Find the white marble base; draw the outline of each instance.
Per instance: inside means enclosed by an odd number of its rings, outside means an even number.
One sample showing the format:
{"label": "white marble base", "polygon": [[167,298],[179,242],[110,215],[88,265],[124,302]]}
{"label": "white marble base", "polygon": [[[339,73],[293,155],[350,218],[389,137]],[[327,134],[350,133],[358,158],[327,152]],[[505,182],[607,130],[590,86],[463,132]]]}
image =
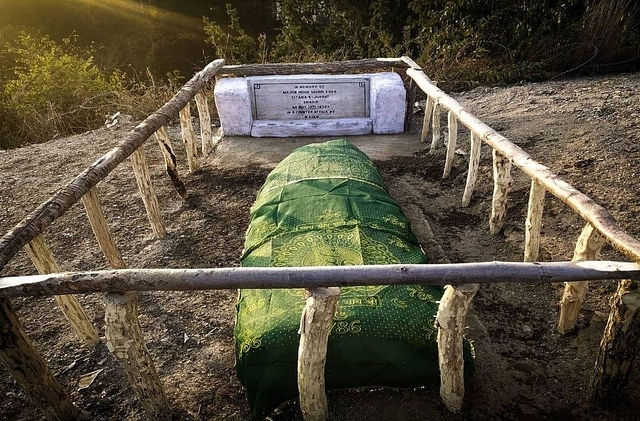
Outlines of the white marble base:
{"label": "white marble base", "polygon": [[397,73],[379,73],[370,75],[370,114],[373,124],[373,134],[397,134],[404,132],[404,123],[406,111],[406,91],[401,78]]}
{"label": "white marble base", "polygon": [[[395,134],[404,132],[404,121],[406,109],[406,92],[400,76],[393,72],[384,73],[349,75],[308,75],[274,76],[243,78],[223,78],[217,81],[214,91],[215,101],[224,135],[232,136],[277,137],[323,136],[375,134]],[[347,113],[349,107],[344,108],[344,103],[335,105],[341,101],[354,101],[352,97],[342,99],[339,92],[331,94],[331,98],[325,100],[325,108],[336,110],[333,118],[294,118],[296,111],[308,106],[302,106],[299,99],[285,95],[281,98],[275,98],[274,103],[282,103],[282,107],[289,107],[293,112],[292,119],[257,120],[254,115],[256,108],[253,103],[252,88],[256,84],[262,84],[278,82],[283,84],[283,89],[295,89],[295,85],[301,84],[324,83],[328,89],[332,84],[351,79],[363,81],[363,77],[368,83],[368,95],[353,104],[367,107],[365,117],[351,118],[346,115],[340,119],[340,113]],[[324,105],[321,99],[316,107]]]}
{"label": "white marble base", "polygon": [[304,120],[257,120],[252,123],[251,136],[256,137],[291,137],[314,136],[334,136],[371,134],[373,129],[373,121],[369,118],[350,118],[346,119],[326,119]]}
{"label": "white marble base", "polygon": [[248,84],[246,78],[223,78],[216,82],[214,90],[214,98],[224,136],[247,136],[251,135],[251,129],[253,122]]}

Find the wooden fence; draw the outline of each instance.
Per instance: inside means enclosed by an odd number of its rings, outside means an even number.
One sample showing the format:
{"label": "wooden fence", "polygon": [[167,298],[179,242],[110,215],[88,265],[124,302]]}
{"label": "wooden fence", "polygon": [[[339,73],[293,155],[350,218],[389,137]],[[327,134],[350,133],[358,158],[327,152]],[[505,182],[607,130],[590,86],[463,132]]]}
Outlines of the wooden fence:
{"label": "wooden fence", "polygon": [[[0,358],[34,404],[50,420],[78,419],[79,413],[25,333],[11,307],[9,297],[53,295],[82,342],[92,347],[99,343],[98,334],[72,293],[106,292],[105,325],[108,349],[120,362],[149,420],[171,419],[171,409],[145,344],[137,315],[137,291],[172,290],[205,290],[245,288],[307,288],[310,295],[302,319],[298,372],[301,407],[306,419],[326,419],[327,413],[323,376],[328,324],[332,319],[340,285],[427,284],[448,285],[437,316],[441,375],[441,397],[450,410],[459,412],[464,394],[462,366],[462,339],[467,310],[480,283],[505,282],[566,282],[558,329],[563,334],[574,327],[588,280],[622,279],[612,303],[612,310],[597,359],[591,393],[593,399],[608,399],[627,381],[630,365],[624,360],[638,352],[631,333],[640,329],[637,307],[628,304],[636,289],[635,279],[640,279],[640,242],[624,232],[609,213],[463,108],[460,104],[435,86],[413,60],[406,57],[339,62],[225,66],[221,59],[211,63],[189,80],[171,100],[137,126],[116,146],[41,205],[0,239],[0,270],[24,247],[41,275],[0,278]],[[206,157],[214,146],[207,100],[202,90],[214,77],[276,74],[377,72],[383,70],[394,70],[402,76],[408,91],[406,128],[411,126],[412,109],[418,86],[427,96],[422,138],[425,143],[431,126],[433,150],[440,146],[440,112],[447,110],[449,135],[443,177],[449,177],[460,123],[469,130],[472,145],[466,186],[461,200],[464,206],[468,205],[474,190],[481,146],[484,142],[493,149],[494,187],[490,225],[491,233],[500,232],[505,216],[513,165],[532,178],[528,214],[525,224],[526,238],[524,263],[497,262],[436,265],[403,265],[351,267],[178,269],[126,269],[121,254],[111,237],[95,186],[129,157],[152,229],[157,238],[165,235],[165,229],[141,144],[155,134],[173,185],[183,198],[187,191],[177,171],[175,154],[164,126],[179,117],[190,172],[199,169],[197,139],[191,124],[190,101],[195,100],[201,124],[201,156]],[[50,224],[81,200],[100,248],[113,270],[93,272],[61,273],[42,235]],[[537,263],[541,222],[547,190],[580,215],[587,224],[577,242],[572,262]],[[597,262],[597,256],[605,241],[628,257],[632,262]],[[304,316],[316,312],[312,321]]]}

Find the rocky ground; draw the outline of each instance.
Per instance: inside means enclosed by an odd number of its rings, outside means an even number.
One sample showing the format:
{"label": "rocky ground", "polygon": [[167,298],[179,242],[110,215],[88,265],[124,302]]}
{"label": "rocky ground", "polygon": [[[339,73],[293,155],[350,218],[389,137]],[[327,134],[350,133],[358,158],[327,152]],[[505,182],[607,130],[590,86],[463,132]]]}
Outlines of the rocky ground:
{"label": "rocky ground", "polygon": [[[405,390],[371,389],[329,392],[332,420],[414,420],[563,419],[636,420],[640,401],[640,373],[635,366],[623,405],[606,410],[590,406],[584,399],[615,282],[591,283],[577,331],[563,337],[555,332],[562,285],[499,284],[482,287],[474,301],[468,335],[476,347],[477,371],[469,386],[462,414],[450,415],[439,401],[437,390]],[[640,172],[640,78],[639,74],[553,81],[498,88],[483,87],[454,95],[463,105],[564,179],[609,209],[623,228],[636,237],[640,236],[639,210]],[[186,160],[179,153],[180,167],[190,194],[185,202],[172,190],[155,143],[149,142],[145,147],[169,234],[162,240],[152,236],[128,162],[118,167],[99,187],[108,223],[129,267],[210,267],[237,266],[248,218],[248,210],[272,164],[242,155],[219,154],[203,162],[202,171],[187,175]],[[232,335],[234,291],[140,293],[140,321],[176,420],[249,419],[249,411],[242,387],[235,378]],[[505,229],[497,237],[487,231],[492,189],[490,149],[483,148],[478,185],[469,208],[461,207],[468,155],[458,154],[450,179],[441,180],[444,152],[428,153],[428,146],[414,144],[412,150],[375,158],[394,196],[408,209],[418,209],[430,223],[445,254],[454,262],[506,260],[522,260],[529,178],[515,170]],[[143,415],[119,367],[102,343],[96,350],[81,347],[51,298],[13,299],[13,306],[33,341],[89,420],[143,420]],[[132,125],[125,118],[117,126],[0,153],[0,233],[4,233],[41,202],[114,145]],[[51,226],[45,236],[63,270],[83,270],[107,268],[79,204]],[[571,260],[574,244],[584,222],[558,200],[550,197],[545,204],[540,261]],[[0,368],[0,420],[29,420],[41,418],[6,372]],[[99,293],[78,297],[97,327],[104,329],[103,298]],[[35,273],[27,257],[21,253],[1,272],[0,276]],[[294,401],[271,418],[279,420],[300,420]],[[103,369],[90,386],[79,391],[78,382],[85,374]],[[459,149],[469,151],[468,130],[459,129]],[[604,248],[603,259],[622,259],[613,249]],[[179,132],[174,126],[169,133],[177,141]]]}

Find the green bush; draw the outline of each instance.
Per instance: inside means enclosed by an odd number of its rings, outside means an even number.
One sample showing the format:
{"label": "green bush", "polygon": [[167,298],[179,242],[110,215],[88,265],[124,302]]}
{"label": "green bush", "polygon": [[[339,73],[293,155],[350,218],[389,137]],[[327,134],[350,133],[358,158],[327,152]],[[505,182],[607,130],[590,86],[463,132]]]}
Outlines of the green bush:
{"label": "green bush", "polygon": [[181,75],[177,70],[166,75],[166,80],[157,80],[149,68],[144,76],[135,75],[128,79],[126,85],[126,89],[122,89],[117,92],[116,105],[118,110],[124,113],[132,115],[135,119],[143,119],[157,110],[174,96],[179,89],[185,82],[185,77]]}
{"label": "green bush", "polygon": [[639,65],[639,7],[635,0],[541,0],[537,1],[487,0],[356,0],[347,2],[335,0],[280,0],[277,9],[277,18],[280,24],[279,33],[271,46],[271,59],[275,61],[314,61],[409,55],[424,67],[428,74],[451,87],[465,87],[482,83],[511,83],[523,80],[540,80],[580,71],[627,70]]}
{"label": "green bush", "polygon": [[118,92],[123,89],[123,76],[117,72],[107,76],[96,66],[91,55],[91,50],[79,50],[74,45],[75,37],[65,38],[61,46],[46,36],[33,36],[22,31],[15,41],[6,46],[6,54],[12,57],[15,65],[11,74],[6,76],[2,88],[0,111],[4,120],[8,122],[3,131],[1,140],[3,148],[20,144],[46,141],[55,136],[63,136],[94,128],[104,122],[104,116],[113,111],[114,101]]}
{"label": "green bush", "polygon": [[226,11],[229,21],[228,25],[224,27],[217,22],[204,17],[204,30],[207,35],[206,42],[213,45],[217,57],[225,59],[227,64],[266,62],[266,40],[264,36],[260,36],[257,41],[247,34],[240,25],[240,21],[237,10],[230,4],[226,4]]}

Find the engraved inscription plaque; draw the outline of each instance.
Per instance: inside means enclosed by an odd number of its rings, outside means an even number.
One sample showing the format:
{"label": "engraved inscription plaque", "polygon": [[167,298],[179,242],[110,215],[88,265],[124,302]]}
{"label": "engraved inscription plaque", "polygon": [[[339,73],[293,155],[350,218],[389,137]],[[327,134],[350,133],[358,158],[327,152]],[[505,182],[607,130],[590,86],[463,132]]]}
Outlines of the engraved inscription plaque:
{"label": "engraved inscription plaque", "polygon": [[361,77],[338,78],[334,77],[294,78],[289,77],[273,78],[251,78],[249,85],[251,94],[253,116],[255,120],[305,120],[324,119],[365,118],[369,117],[369,78]]}

